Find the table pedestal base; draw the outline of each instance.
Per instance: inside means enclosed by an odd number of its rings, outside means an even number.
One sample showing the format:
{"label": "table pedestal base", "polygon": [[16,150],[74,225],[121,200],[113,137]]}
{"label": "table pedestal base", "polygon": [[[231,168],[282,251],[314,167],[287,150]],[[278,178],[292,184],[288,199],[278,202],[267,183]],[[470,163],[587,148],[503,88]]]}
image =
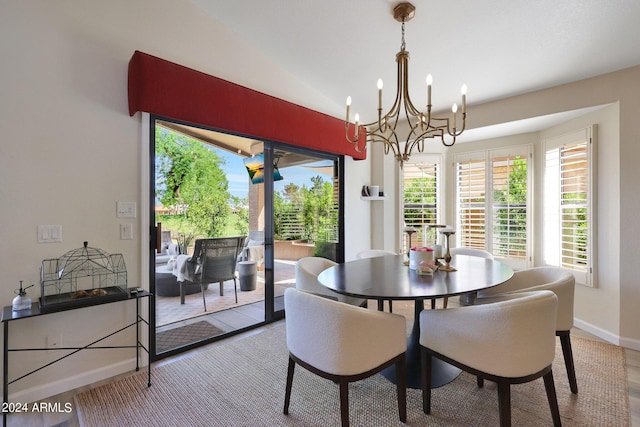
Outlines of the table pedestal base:
{"label": "table pedestal base", "polygon": [[[420,326],[419,321],[420,313],[424,308],[424,300],[415,300],[414,324],[408,339],[406,355],[406,365],[407,387],[414,389],[422,389],[422,377],[421,354],[419,341],[420,333]],[[461,370],[434,357],[432,360],[432,373],[431,388],[436,388],[446,384],[452,381],[460,375]],[[392,382],[396,384],[396,376],[395,365],[391,365],[380,373]]]}

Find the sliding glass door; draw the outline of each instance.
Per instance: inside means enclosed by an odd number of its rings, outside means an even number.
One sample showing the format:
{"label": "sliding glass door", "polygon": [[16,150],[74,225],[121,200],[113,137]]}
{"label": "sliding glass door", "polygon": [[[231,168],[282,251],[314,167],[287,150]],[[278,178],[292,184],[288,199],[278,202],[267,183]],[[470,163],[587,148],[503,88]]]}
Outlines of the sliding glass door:
{"label": "sliding glass door", "polygon": [[[322,256],[338,261],[344,260],[341,203],[342,161],[340,157],[229,134],[151,116],[150,159],[151,178],[150,205],[151,240],[150,259],[150,289],[156,299],[150,315],[153,333],[150,340],[154,360],[186,350],[284,317],[282,296],[285,288],[295,286],[295,262],[303,256]],[[203,280],[197,269],[220,261],[204,254],[205,243],[238,236],[242,241],[233,260],[235,281],[227,277],[221,281]]]}
{"label": "sliding glass door", "polygon": [[[301,257],[320,256],[339,262],[343,261],[344,257],[343,235],[341,223],[342,190],[340,184],[342,165],[341,158],[319,153],[276,144],[265,144],[265,165],[270,165],[274,172],[265,172],[274,177],[272,182],[265,182],[265,195],[266,204],[274,208],[267,210],[266,221],[269,238],[266,249],[267,255],[266,275],[269,283],[273,282],[273,296],[266,293],[269,300],[273,297],[273,310],[274,318],[282,317],[284,308],[282,298],[284,291],[287,287],[295,287],[295,264]],[[267,313],[273,312],[267,308]]]}

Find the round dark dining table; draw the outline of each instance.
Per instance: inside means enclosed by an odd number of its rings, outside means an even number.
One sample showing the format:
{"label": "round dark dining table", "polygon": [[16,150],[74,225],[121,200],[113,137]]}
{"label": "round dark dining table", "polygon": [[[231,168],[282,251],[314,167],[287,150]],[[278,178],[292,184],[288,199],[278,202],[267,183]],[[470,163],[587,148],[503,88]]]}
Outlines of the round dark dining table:
{"label": "round dark dining table", "polygon": [[[414,321],[407,345],[407,387],[421,389],[421,371],[419,338],[420,334],[419,316],[424,307],[424,299],[449,297],[477,291],[501,284],[513,276],[513,269],[505,263],[479,257],[460,255],[454,256],[450,263],[457,271],[437,271],[430,275],[421,275],[404,264],[404,255],[392,255],[345,262],[329,268],[320,273],[317,280],[324,286],[338,293],[354,297],[378,300],[415,300]],[[431,388],[442,386],[454,379],[460,374],[461,370],[434,358]],[[385,377],[395,382],[395,366],[382,371]]]}

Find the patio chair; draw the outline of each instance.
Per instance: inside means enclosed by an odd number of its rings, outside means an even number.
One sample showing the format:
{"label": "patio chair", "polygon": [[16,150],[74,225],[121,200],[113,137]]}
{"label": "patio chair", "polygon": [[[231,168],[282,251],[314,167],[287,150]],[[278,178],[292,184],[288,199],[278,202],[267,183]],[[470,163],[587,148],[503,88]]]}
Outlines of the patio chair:
{"label": "patio chair", "polygon": [[200,284],[205,312],[206,313],[205,284],[219,282],[220,296],[224,296],[223,285],[224,281],[233,279],[234,283],[235,301],[237,303],[237,292],[236,269],[237,258],[241,251],[246,237],[244,236],[238,236],[236,237],[228,237],[204,239],[197,239],[195,242],[195,247],[193,255],[186,262],[185,278],[189,281]]}

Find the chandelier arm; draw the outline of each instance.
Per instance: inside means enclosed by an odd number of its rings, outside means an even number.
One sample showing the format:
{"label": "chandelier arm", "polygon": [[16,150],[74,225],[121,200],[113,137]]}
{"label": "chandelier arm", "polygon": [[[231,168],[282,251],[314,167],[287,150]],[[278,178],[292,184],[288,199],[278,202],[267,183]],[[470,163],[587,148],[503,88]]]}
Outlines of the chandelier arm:
{"label": "chandelier arm", "polygon": [[386,137],[375,132],[368,134],[371,138],[367,141],[374,143],[380,142],[384,144],[385,154],[388,154],[391,149],[396,157],[398,157],[400,153],[399,150],[399,145],[397,135],[395,132],[390,135],[393,139]]}
{"label": "chandelier arm", "polygon": [[449,135],[453,136],[451,137],[456,137],[460,135],[464,132],[466,125],[466,113],[462,113],[462,127],[456,132],[454,127],[454,132],[452,132],[448,131]]}

